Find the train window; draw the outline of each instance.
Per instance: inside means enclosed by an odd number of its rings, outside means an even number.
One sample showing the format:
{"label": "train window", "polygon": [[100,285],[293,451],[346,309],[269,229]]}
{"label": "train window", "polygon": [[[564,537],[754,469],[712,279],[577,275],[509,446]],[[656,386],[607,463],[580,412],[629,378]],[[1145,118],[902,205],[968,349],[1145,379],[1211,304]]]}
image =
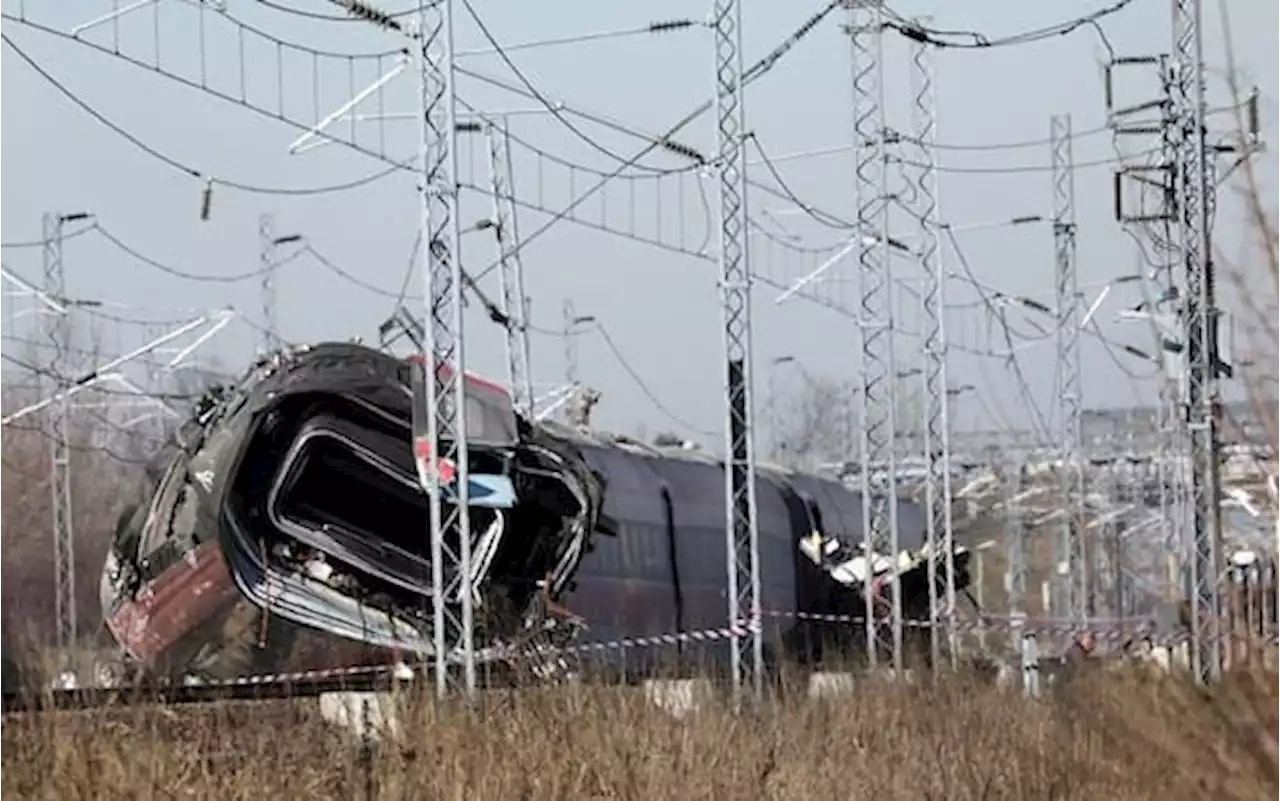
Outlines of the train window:
{"label": "train window", "polygon": [[501,403],[497,399],[476,393],[472,387],[468,387],[465,418],[469,442],[480,444],[509,444],[514,442],[516,438],[514,418],[509,403]]}
{"label": "train window", "polygon": [[[517,428],[513,406],[509,393],[501,387],[468,374],[464,376],[465,390],[465,401],[463,415],[468,438],[474,444],[504,445],[514,443],[517,438]],[[414,429],[417,436],[425,433],[425,413],[427,398],[426,374],[419,363],[415,363],[410,372],[413,401]],[[441,365],[441,371],[448,369]]]}

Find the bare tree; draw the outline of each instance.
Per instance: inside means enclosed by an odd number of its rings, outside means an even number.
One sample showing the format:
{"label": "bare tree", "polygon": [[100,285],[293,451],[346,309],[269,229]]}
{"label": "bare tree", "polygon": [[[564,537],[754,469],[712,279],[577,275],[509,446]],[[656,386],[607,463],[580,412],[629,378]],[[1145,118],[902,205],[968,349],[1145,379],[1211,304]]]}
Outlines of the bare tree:
{"label": "bare tree", "polygon": [[855,389],[851,384],[806,376],[788,387],[789,391],[772,400],[772,426],[773,458],[783,464],[793,467],[813,468],[822,463],[839,462],[855,458],[857,451],[855,420],[856,410]]}
{"label": "bare tree", "polygon": [[[827,378],[807,375],[771,401],[773,458],[789,466],[812,468],[820,464],[856,460],[860,454],[858,388],[856,382],[842,382]],[[923,451],[922,431],[924,406],[918,378],[908,375],[898,378],[895,401],[897,440],[898,457],[922,455]]]}

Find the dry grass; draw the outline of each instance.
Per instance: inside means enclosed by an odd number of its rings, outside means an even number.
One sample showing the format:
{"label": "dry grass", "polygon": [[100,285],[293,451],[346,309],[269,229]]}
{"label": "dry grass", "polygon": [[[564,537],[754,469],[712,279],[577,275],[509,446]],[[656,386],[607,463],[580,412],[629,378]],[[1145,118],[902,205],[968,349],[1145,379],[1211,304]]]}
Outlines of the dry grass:
{"label": "dry grass", "polygon": [[958,678],[933,688],[883,684],[836,702],[773,699],[756,712],[735,717],[717,706],[677,721],[626,689],[536,690],[485,698],[483,712],[472,713],[428,703],[412,704],[402,743],[380,747],[368,761],[337,731],[321,723],[311,702],[229,703],[189,709],[121,709],[82,713],[42,713],[8,718],[2,732],[4,763],[0,784],[10,798],[152,798],[621,799],[833,799],[1091,799],[1272,799],[1277,795],[1277,686],[1275,673],[1238,673],[1207,694],[1175,679],[1136,674],[1084,676],[1059,698],[1033,702]]}

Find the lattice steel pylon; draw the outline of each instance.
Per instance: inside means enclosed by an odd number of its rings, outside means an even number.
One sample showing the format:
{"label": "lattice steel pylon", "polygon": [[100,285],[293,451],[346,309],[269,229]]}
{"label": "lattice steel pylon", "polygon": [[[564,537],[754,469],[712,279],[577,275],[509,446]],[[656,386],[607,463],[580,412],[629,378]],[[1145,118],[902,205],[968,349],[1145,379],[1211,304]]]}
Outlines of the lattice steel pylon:
{"label": "lattice steel pylon", "polygon": [[[424,357],[427,448],[429,452],[426,474],[429,502],[433,652],[436,691],[441,698],[456,688],[471,698],[476,690],[472,564],[473,542],[469,503],[464,330],[457,171],[457,108],[454,42],[454,0],[441,0],[420,9],[414,48],[421,110],[421,222],[424,292],[427,308],[426,344]],[[443,490],[452,489],[450,503],[445,500]]]}
{"label": "lattice steel pylon", "polygon": [[504,115],[500,129],[491,123],[485,124],[484,133],[487,145],[494,231],[498,252],[502,312],[505,317],[505,338],[509,384],[515,408],[532,419],[533,399],[528,321],[528,300],[525,293],[522,259],[516,246],[519,241],[516,210],[513,191],[513,175],[509,144],[508,122]]}
{"label": "lattice steel pylon", "polygon": [[[896,372],[893,336],[893,285],[890,255],[888,164],[890,133],[885,122],[883,9],[877,5],[867,8],[852,6],[850,31],[856,167],[855,171],[860,291],[862,443],[863,521],[869,563],[873,554],[895,558],[899,550],[896,474]],[[879,596],[879,585],[869,570],[864,582],[866,610],[865,630],[868,662],[875,667],[881,651],[888,651],[894,669],[901,669],[903,640],[901,584],[895,572],[887,583],[889,592],[887,621],[882,620],[886,600]]]}
{"label": "lattice steel pylon", "polygon": [[1221,531],[1218,418],[1219,413],[1217,316],[1210,236],[1214,188],[1208,154],[1201,0],[1177,0],[1173,3],[1175,132],[1178,153],[1176,187],[1178,202],[1179,244],[1184,267],[1186,294],[1183,311],[1188,370],[1185,411],[1190,443],[1188,502],[1190,512],[1192,555],[1190,562],[1192,671],[1200,683],[1219,678],[1222,666],[1220,575]]}
{"label": "lattice steel pylon", "polygon": [[746,135],[740,0],[715,0],[712,21],[713,32],[717,153],[717,196],[720,215],[719,238],[719,260],[724,332],[726,426],[725,487],[727,594],[729,626],[734,629],[747,628],[747,634],[730,638],[732,688],[735,700],[740,700],[748,685],[757,699],[763,688],[764,660],[762,635],[758,529],[756,514],[756,474],[753,436],[751,290],[747,244]]}
{"label": "lattice steel pylon", "polygon": [[262,323],[260,334],[261,353],[269,353],[277,347],[278,341],[276,333],[278,329],[277,304],[274,270],[276,240],[273,214],[261,214],[259,218],[258,226],[261,276],[260,292]]}
{"label": "lattice steel pylon", "polygon": [[[58,398],[49,411],[51,521],[54,573],[55,640],[64,669],[70,668],[71,653],[78,639],[76,604],[75,537],[70,469],[69,423],[71,399],[68,393],[67,366],[62,362],[69,349],[70,326],[69,307],[49,318],[46,331],[51,347],[47,370]],[[63,258],[63,227],[68,217],[57,213],[44,213],[43,218],[43,292],[60,304],[67,304],[65,273]]]}
{"label": "lattice steel pylon", "polygon": [[[930,664],[940,665],[944,611],[949,654],[954,661],[957,651],[951,616],[957,602],[951,509],[949,396],[947,392],[947,344],[945,320],[945,276],[939,238],[939,196],[937,168],[935,75],[931,44],[912,42],[913,135],[919,167],[914,180],[915,215],[919,224],[919,257],[923,275],[920,297],[924,340],[922,375],[923,452],[925,463],[926,536],[930,559],[928,566],[930,609]],[[942,576],[937,573],[941,554]]]}
{"label": "lattice steel pylon", "polygon": [[1074,169],[1070,115],[1053,115],[1050,120],[1052,211],[1055,263],[1055,298],[1057,313],[1056,340],[1059,416],[1059,464],[1063,518],[1055,549],[1058,612],[1082,621],[1093,614],[1092,577],[1086,544],[1084,460],[1081,422],[1082,388],[1080,357],[1081,300],[1076,265],[1076,226],[1074,214]]}
{"label": "lattice steel pylon", "polygon": [[562,342],[564,359],[565,381],[566,385],[571,387],[577,384],[579,380],[578,371],[578,353],[576,324],[578,319],[574,302],[571,298],[565,298],[562,304]]}
{"label": "lattice steel pylon", "polygon": [[1006,463],[1005,489],[1006,537],[1005,547],[1007,558],[1005,584],[1008,600],[1008,612],[1015,625],[1012,629],[1012,646],[1015,651],[1020,648],[1023,635],[1021,625],[1027,614],[1027,528],[1021,505],[1021,495],[1023,487],[1021,462],[1015,459]]}

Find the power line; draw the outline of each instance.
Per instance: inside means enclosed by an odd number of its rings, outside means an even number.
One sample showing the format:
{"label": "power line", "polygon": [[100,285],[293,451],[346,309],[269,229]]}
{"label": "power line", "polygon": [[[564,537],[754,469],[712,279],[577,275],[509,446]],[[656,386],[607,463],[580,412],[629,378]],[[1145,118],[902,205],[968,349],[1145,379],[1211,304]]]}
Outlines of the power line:
{"label": "power line", "polygon": [[[356,22],[368,24],[368,20],[357,16],[340,16],[327,14],[296,8],[270,0],[254,0],[260,5],[278,12],[319,21],[338,23],[351,23]],[[382,12],[387,18],[399,19],[416,14],[435,3],[420,3],[407,10],[392,12]]]}
{"label": "power line", "polygon": [[198,180],[203,180],[211,184],[254,194],[303,196],[325,194],[353,189],[375,182],[400,170],[402,165],[396,164],[360,178],[345,182],[315,187],[267,187],[214,177],[200,170],[185,164],[157,150],[103,115],[66,87],[25,52],[6,34],[0,34],[0,38],[39,75],[67,98],[100,123],[146,154],[170,167]]}
{"label": "power line", "polygon": [[[482,35],[509,69],[534,98],[541,105],[564,127],[589,146],[613,160],[627,166],[627,159],[597,142],[568,120],[559,105],[550,101],[518,67],[492,34],[469,0],[461,0]],[[661,33],[694,25],[692,20],[683,20],[671,23],[653,23],[649,30],[654,33]],[[639,164],[633,164],[637,168],[660,174],[670,174],[673,170],[654,168]]]}
{"label": "power line", "polygon": [[[627,37],[668,33],[704,24],[690,19],[675,19],[677,20],[656,21],[640,27],[578,34],[571,36],[537,40],[508,45],[503,48],[507,53],[538,48],[577,44]],[[464,50],[457,53],[458,57],[498,54],[496,45],[493,50]]]}
{"label": "power line", "polygon": [[[975,30],[943,30],[926,27],[917,21],[904,19],[896,12],[886,6],[883,12],[891,18],[883,23],[883,27],[894,30],[911,40],[941,48],[966,49],[989,49],[998,47],[1029,44],[1068,34],[1086,26],[1095,28],[1109,50],[1114,51],[1099,24],[1101,20],[1113,15],[1131,5],[1135,0],[1118,0],[1112,4],[1089,14],[1050,25],[1010,35],[991,37]],[[969,41],[947,41],[945,37],[969,39]]]}
{"label": "power line", "polygon": [[293,259],[296,255],[271,265],[242,273],[226,276],[205,275],[188,272],[165,264],[147,256],[124,242],[102,226],[94,226],[100,235],[123,252],[144,264],[172,276],[192,281],[212,283],[236,283],[261,277],[278,269]]}
{"label": "power line", "polygon": [[[628,130],[622,126],[613,126],[632,135],[647,139],[647,144],[631,158],[623,163],[558,212],[548,221],[515,244],[508,256],[514,256],[561,220],[567,218],[592,195],[627,168],[637,163],[655,149],[662,148],[673,151],[690,159],[705,161],[700,155],[686,148],[673,148],[673,137],[712,107],[712,103],[708,100],[692,110],[660,136],[650,137]],[[828,4],[813,15],[771,51],[744,72],[741,79],[744,86],[766,74],[828,15],[842,4],[843,0],[831,0]],[[475,281],[481,279],[500,265],[500,260],[496,260],[475,276]]]}
{"label": "power line", "polygon": [[599,333],[606,346],[620,365],[646,397],[659,411],[672,421],[698,434],[706,436],[715,436],[715,432],[699,428],[674,412],[651,390],[647,384],[622,353],[603,324],[597,323],[594,329]]}
{"label": "power line", "polygon": [[[1034,173],[1051,171],[1052,165],[1016,165],[985,167],[968,167],[950,166],[939,164],[934,167],[940,172],[962,174],[1001,174]],[[1110,166],[1118,163],[1122,160],[1115,156],[1111,156],[1091,161],[1076,162],[1076,169]],[[924,167],[925,165],[906,159],[901,159],[899,163],[917,167]],[[1158,147],[1142,151],[1135,155],[1148,155],[1159,151]]]}
{"label": "power line", "polygon": [[[282,105],[273,110],[249,101],[246,94],[245,65],[242,57],[240,64],[240,92],[238,97],[230,92],[217,89],[205,82],[168,71],[157,63],[150,63],[124,53],[16,15],[0,12],[0,18],[96,51],[144,70],[149,73],[159,75],[170,81],[250,111],[274,121],[281,122],[297,130],[304,131],[324,140],[338,143],[354,151],[374,158],[385,163],[407,169],[412,168],[412,163],[393,159],[383,153],[360,144],[314,130],[314,120],[303,121],[286,116]],[[322,52],[291,45],[296,50],[317,59],[324,56]],[[287,194],[311,194],[315,190],[306,190]],[[240,31],[254,31],[236,22]],[[276,72],[277,83],[283,79],[283,72]],[[268,41],[275,42],[280,48],[284,45],[268,37]]]}

